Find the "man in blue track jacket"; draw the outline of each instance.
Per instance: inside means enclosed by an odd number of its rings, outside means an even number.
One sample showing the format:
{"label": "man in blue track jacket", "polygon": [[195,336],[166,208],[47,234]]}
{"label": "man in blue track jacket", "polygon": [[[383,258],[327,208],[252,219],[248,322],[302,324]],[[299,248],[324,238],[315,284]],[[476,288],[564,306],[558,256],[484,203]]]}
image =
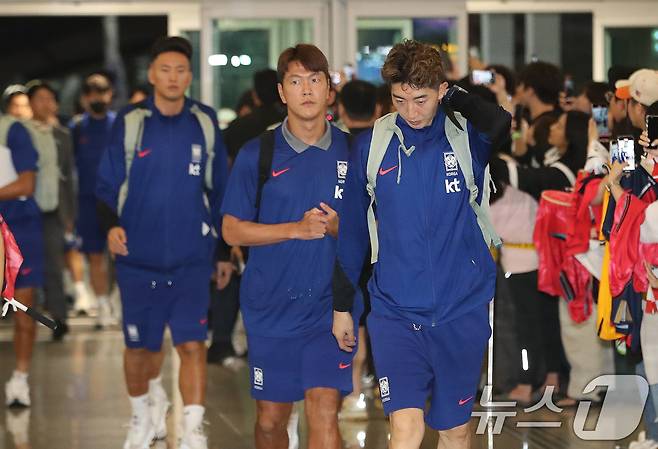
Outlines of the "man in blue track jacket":
{"label": "man in blue track jacket", "polygon": [[191,46],[185,39],[175,37],[162,39],[154,45],[148,79],[154,86],[154,96],[121,111],[116,118],[109,146],[100,164],[96,191],[106,222],[113,222],[108,228],[108,248],[116,257],[117,277],[122,297],[125,344],[125,374],[133,412],[133,416],[124,449],[146,449],[157,433],[149,412],[149,383],[148,372],[160,350],[165,326],[169,326],[174,344],[181,359],[180,384],[184,406],[184,424],[179,449],[208,449],[202,426],[205,402],[207,315],[209,300],[209,283],[220,220],[219,210],[227,175],[227,159],[214,110],[183,96],[192,79],[190,66]]}
{"label": "man in blue track jacket", "polygon": [[[429,45],[407,40],[393,47],[382,69],[382,77],[391,87],[392,99],[399,115],[389,117],[391,127],[396,126],[401,135],[394,134],[384,145],[382,162],[376,167],[376,194],[373,250],[374,272],[369,284],[372,308],[368,323],[384,411],[390,418],[391,449],[420,448],[426,423],[440,433],[439,448],[463,449],[470,447],[468,424],[477,388],[484,351],[490,334],[487,305],[494,295],[496,269],[473,207],[469,203],[470,189],[458,153],[449,142],[446,120],[455,120],[455,111],[464,117],[474,181],[479,191],[476,201],[481,202],[486,177],[485,172],[492,148],[509,132],[510,116],[502,109],[456,87],[448,89],[439,53]],[[339,234],[338,259],[334,275],[334,334],[342,349],[349,350],[355,343],[351,313],[353,296],[368,248],[369,228],[368,159],[376,140],[372,131],[362,133],[355,141],[350,160]],[[424,417],[428,398],[431,405]]]}

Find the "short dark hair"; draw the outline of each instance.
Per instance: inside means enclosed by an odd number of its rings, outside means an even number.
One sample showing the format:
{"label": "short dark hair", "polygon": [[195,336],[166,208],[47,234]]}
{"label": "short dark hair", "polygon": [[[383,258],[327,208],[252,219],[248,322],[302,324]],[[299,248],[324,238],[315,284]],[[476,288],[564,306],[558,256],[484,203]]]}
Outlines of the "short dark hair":
{"label": "short dark hair", "polygon": [[526,88],[532,88],[539,99],[546,104],[557,105],[560,93],[564,87],[564,77],[559,68],[550,63],[539,61],[528,65],[523,69],[519,75],[519,84],[521,84]]}
{"label": "short dark hair", "polygon": [[253,78],[254,86],[254,90],[261,102],[265,105],[271,105],[276,103],[279,99],[278,89],[277,88],[278,76],[276,71],[271,69],[265,69],[255,73]]}
{"label": "short dark hair", "polygon": [[238,113],[244,106],[248,107],[252,110],[256,107],[253,99],[252,90],[250,89],[243,92],[238,99],[235,109],[235,112]]}
{"label": "short dark hair", "polygon": [[490,65],[486,69],[495,71],[498,75],[502,76],[505,80],[506,87],[506,91],[510,96],[514,96],[516,92],[516,86],[517,82],[514,74],[511,69],[503,65]]}
{"label": "short dark hair", "polygon": [[112,83],[109,76],[105,73],[99,72],[94,72],[89,75],[84,81],[82,87],[82,93],[87,95],[93,92],[104,93],[112,89]]}
{"label": "short dark hair", "polygon": [[149,85],[143,84],[139,84],[131,89],[129,97],[131,97],[137,93],[142,93],[147,97],[151,95],[152,91],[151,87]]}
{"label": "short dark hair", "polygon": [[606,99],[606,93],[610,91],[608,83],[590,81],[583,86],[582,94],[584,94],[593,105],[600,106],[606,105],[609,103]]}
{"label": "short dark hair", "polygon": [[401,83],[417,88],[432,88],[437,89],[446,79],[443,63],[440,52],[428,44],[413,40],[406,40],[393,46],[387,57],[381,70],[382,79],[388,84]]}
{"label": "short dark hair", "polygon": [[324,73],[328,82],[330,82],[330,77],[327,58],[319,48],[312,44],[298,44],[294,47],[290,47],[283,51],[279,57],[277,67],[278,81],[282,82],[291,62],[298,62],[306,69],[312,72],[319,72]]}
{"label": "short dark hair", "polygon": [[372,119],[375,112],[377,101],[377,88],[372,84],[362,80],[353,80],[346,83],[343,87],[338,97],[338,101],[342,104],[347,114],[352,120],[365,121]]}
{"label": "short dark hair", "polygon": [[157,39],[151,50],[151,63],[161,54],[167,52],[175,52],[183,54],[190,62],[192,57],[193,51],[192,46],[187,39],[177,36],[168,36]]}
{"label": "short dark hair", "polygon": [[387,115],[393,106],[390,85],[386,84],[387,83],[377,86],[376,91],[377,102],[381,108],[381,115]]}
{"label": "short dark hair", "polygon": [[58,101],[58,94],[50,84],[41,80],[32,80],[26,84],[27,92],[26,92],[29,98],[32,99],[36,93],[40,90],[44,89],[50,92],[54,96],[56,101]]}

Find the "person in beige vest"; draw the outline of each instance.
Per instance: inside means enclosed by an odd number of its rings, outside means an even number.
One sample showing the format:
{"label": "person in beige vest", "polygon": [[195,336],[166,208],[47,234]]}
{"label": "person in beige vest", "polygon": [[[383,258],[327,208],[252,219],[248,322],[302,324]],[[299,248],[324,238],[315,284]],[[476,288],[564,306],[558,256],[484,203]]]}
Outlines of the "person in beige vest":
{"label": "person in beige vest", "polygon": [[39,81],[28,83],[27,93],[33,113],[33,119],[26,123],[39,157],[35,197],[42,214],[45,256],[45,264],[44,291],[47,310],[58,324],[58,328],[53,333],[53,339],[59,342],[68,331],[66,297],[64,291],[62,273],[64,265],[64,232],[73,230],[75,212],[73,172],[72,141],[68,130],[52,122],[57,110],[56,92],[47,84]]}

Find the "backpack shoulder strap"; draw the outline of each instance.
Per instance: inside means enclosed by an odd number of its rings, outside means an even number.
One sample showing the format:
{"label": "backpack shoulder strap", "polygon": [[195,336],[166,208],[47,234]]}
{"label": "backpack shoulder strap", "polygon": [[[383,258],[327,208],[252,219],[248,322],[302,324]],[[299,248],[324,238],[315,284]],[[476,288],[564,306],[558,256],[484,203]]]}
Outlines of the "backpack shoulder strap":
{"label": "backpack shoulder strap", "polygon": [[551,164],[550,167],[555,168],[561,171],[565,176],[571,185],[572,186],[574,186],[576,181],[576,177],[571,169],[563,163],[558,161]]}
{"label": "backpack shoulder strap", "polygon": [[9,131],[12,125],[18,120],[13,117],[8,115],[0,115],[0,146],[7,146],[7,142]]}
{"label": "backpack shoulder strap", "polygon": [[451,118],[446,117],[445,124],[445,132],[449,143],[457,159],[460,168],[465,179],[466,184],[470,194],[470,201],[475,201],[479,193],[479,190],[475,182],[470,148],[470,144],[467,129],[467,120],[459,113],[455,111],[454,117],[458,123],[454,123]]}
{"label": "backpack shoulder strap", "polygon": [[479,190],[474,177],[472,158],[466,120],[460,113],[454,111],[454,117],[457,123],[453,122],[452,118],[446,118],[445,123],[445,132],[449,143],[457,159],[460,168],[465,179],[466,185],[469,191],[469,202],[475,214],[484,239],[488,246],[493,245],[498,247],[503,243],[495,231],[491,222],[488,211],[489,195],[489,186],[491,179],[488,165],[484,171],[483,194],[479,204],[477,198],[479,194]]}
{"label": "backpack shoulder strap", "polygon": [[259,218],[261,201],[263,188],[265,184],[269,179],[272,166],[275,140],[275,130],[268,130],[260,135],[260,142],[258,164],[258,183],[256,197],[256,217]]}
{"label": "backpack shoulder strap", "polygon": [[214,157],[215,133],[215,127],[211,117],[196,104],[192,104],[190,110],[196,117],[202,129],[204,137],[207,156],[205,170],[205,184],[207,189],[212,189],[213,185],[213,175],[212,170]]}
{"label": "backpack shoulder strap", "polygon": [[146,107],[145,103],[142,102],[134,109],[127,113],[124,117],[124,144],[125,178],[120,188],[119,193],[117,207],[117,212],[120,215],[128,195],[129,182],[130,172],[135,153],[141,148],[142,139],[144,130],[144,122],[146,117],[150,117],[152,114],[151,110]]}
{"label": "backpack shoulder strap", "polygon": [[369,149],[366,173],[367,175],[367,184],[366,188],[371,199],[367,214],[367,218],[371,247],[371,263],[374,264],[378,259],[378,241],[377,226],[374,212],[375,194],[377,175],[391,139],[395,132],[397,113],[391,113],[382,117],[375,122]]}

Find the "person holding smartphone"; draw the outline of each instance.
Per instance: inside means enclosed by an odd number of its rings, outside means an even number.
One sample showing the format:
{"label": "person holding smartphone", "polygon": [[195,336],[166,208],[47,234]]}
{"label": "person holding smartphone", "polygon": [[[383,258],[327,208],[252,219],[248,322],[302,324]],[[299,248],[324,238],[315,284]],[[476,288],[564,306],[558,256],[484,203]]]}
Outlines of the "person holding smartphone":
{"label": "person holding smartphone", "polygon": [[632,74],[628,80],[623,80],[618,83],[620,86],[617,91],[617,97],[628,100],[628,116],[633,126],[642,130],[646,130],[646,118],[649,108],[653,109],[658,107],[658,105],[652,107],[658,100],[658,71],[647,69],[640,69]]}

